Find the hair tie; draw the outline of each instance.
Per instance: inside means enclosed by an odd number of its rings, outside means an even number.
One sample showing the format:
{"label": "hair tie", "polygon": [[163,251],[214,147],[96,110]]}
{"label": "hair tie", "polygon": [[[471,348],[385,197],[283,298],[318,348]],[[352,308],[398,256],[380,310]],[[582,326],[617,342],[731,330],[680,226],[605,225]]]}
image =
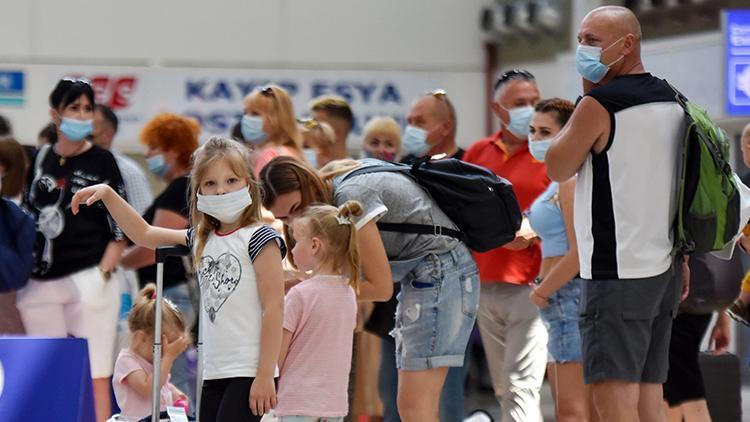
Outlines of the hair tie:
{"label": "hair tie", "polygon": [[336,218],[338,224],[342,225],[346,225],[353,224],[353,222],[349,217],[340,215],[337,215]]}

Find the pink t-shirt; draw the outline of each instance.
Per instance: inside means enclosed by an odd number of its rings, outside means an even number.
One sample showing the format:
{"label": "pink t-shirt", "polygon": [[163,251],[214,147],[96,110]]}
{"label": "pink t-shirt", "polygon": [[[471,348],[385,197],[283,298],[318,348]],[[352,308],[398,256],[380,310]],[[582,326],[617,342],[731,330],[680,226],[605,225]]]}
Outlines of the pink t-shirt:
{"label": "pink t-shirt", "polygon": [[266,147],[257,152],[253,164],[254,177],[258,178],[261,171],[271,160],[279,156],[286,156],[297,157],[293,149],[285,146],[272,146],[270,147]]}
{"label": "pink t-shirt", "polygon": [[[152,402],[151,397],[146,397],[141,395],[129,386],[126,379],[128,375],[138,370],[142,370],[149,374],[153,374],[153,365],[129,349],[122,349],[119,354],[115,364],[112,383],[117,403],[121,410],[121,415],[130,417],[141,418],[152,414]],[[176,395],[176,388],[168,382],[161,387],[161,400],[160,411],[166,410],[166,406],[172,406]]]}
{"label": "pink t-shirt", "polygon": [[348,411],[348,381],[352,355],[352,347],[357,311],[356,295],[345,277],[331,276],[315,276],[293,287],[286,296],[283,328],[293,333],[288,352],[280,372],[277,416],[288,416],[344,417]]}

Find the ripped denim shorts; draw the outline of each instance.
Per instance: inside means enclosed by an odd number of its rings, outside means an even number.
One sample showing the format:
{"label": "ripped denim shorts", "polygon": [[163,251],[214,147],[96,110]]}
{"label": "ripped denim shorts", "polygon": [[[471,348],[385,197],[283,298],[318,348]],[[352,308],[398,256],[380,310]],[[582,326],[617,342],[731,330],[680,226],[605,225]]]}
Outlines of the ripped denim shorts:
{"label": "ripped denim shorts", "polygon": [[401,281],[401,290],[399,294],[395,328],[391,333],[396,341],[396,363],[399,370],[416,371],[439,367],[463,367],[465,349],[474,325],[479,304],[480,284],[477,268],[470,252],[465,245],[460,244],[452,250],[439,255],[431,254],[424,257]]}

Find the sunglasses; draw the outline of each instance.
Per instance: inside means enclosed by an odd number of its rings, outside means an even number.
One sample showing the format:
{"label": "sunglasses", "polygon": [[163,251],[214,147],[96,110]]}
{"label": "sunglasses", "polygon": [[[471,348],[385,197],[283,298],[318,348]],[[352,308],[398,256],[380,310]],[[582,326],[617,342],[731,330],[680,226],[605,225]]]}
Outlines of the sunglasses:
{"label": "sunglasses", "polygon": [[316,119],[312,118],[305,118],[303,119],[298,119],[297,122],[302,125],[305,129],[311,130],[316,129],[320,127],[320,124]]}
{"label": "sunglasses", "polygon": [[525,70],[521,69],[512,69],[502,74],[497,80],[494,85],[495,90],[499,87],[504,83],[514,79],[535,80],[534,76],[529,72]]}
{"label": "sunglasses", "polygon": [[271,86],[266,86],[260,89],[260,93],[265,96],[274,97],[275,97],[275,94]]}
{"label": "sunglasses", "polygon": [[428,92],[428,95],[431,95],[439,98],[443,97],[441,98],[447,97],[447,91],[443,89],[435,89]]}
{"label": "sunglasses", "polygon": [[90,80],[83,78],[64,77],[60,80],[75,84],[76,83],[82,83],[87,85],[91,85],[91,84]]}

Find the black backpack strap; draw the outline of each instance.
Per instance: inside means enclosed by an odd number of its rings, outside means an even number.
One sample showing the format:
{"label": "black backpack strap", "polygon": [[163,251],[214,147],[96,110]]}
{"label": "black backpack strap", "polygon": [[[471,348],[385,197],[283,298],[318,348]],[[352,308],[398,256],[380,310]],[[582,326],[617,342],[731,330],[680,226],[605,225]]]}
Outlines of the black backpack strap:
{"label": "black backpack strap", "polygon": [[362,167],[355,169],[346,175],[341,179],[341,183],[342,182],[352,177],[361,175],[374,173],[381,172],[390,172],[401,173],[408,176],[414,178],[411,174],[411,168],[403,165],[383,165],[381,166],[372,166]]}
{"label": "black backpack strap", "polygon": [[675,94],[675,100],[680,106],[688,117],[690,116],[690,112],[687,104],[689,100],[688,100],[686,96],[674,86],[665,79],[663,81],[670,87]]}
{"label": "black backpack strap", "polygon": [[452,237],[457,239],[463,241],[464,237],[463,233],[457,230],[441,226],[437,226],[405,223],[392,223],[378,222],[377,226],[379,230],[384,231],[404,233],[423,234],[427,235],[446,236]]}

